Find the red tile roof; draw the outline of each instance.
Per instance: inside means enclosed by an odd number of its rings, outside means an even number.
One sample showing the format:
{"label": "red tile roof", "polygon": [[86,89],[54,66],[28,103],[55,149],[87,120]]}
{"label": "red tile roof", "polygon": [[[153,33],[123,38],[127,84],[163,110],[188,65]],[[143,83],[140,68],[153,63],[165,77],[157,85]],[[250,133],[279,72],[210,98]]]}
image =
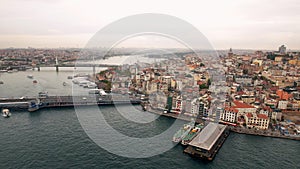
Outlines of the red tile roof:
{"label": "red tile roof", "polygon": [[257,117],[260,118],[264,119],[268,119],[268,116],[264,114],[257,114]]}
{"label": "red tile roof", "polygon": [[225,110],[231,112],[238,113],[238,110],[232,107],[226,107]]}
{"label": "red tile roof", "polygon": [[248,113],[245,115],[249,118],[253,117],[254,116],[250,113]]}
{"label": "red tile roof", "polygon": [[233,101],[233,102],[235,106],[231,106],[234,108],[255,108],[255,107],[245,103],[243,103],[239,101]]}

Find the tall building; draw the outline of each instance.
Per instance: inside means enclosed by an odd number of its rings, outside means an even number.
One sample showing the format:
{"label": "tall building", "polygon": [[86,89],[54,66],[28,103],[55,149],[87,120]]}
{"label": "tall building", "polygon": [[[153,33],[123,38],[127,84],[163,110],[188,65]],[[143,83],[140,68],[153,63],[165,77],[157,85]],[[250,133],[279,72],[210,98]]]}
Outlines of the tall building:
{"label": "tall building", "polygon": [[233,55],[233,53],[232,48],[230,48],[228,53],[228,57],[232,57]]}
{"label": "tall building", "polygon": [[279,48],[279,53],[282,54],[286,54],[286,47],[283,45],[282,44]]}

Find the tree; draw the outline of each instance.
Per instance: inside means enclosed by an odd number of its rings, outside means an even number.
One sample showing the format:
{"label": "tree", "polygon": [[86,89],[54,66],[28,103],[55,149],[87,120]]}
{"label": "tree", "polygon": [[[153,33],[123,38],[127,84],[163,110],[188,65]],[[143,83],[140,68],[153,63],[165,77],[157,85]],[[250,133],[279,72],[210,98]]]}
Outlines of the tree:
{"label": "tree", "polygon": [[202,84],[200,85],[199,86],[200,90],[203,89],[207,89],[209,87],[205,85],[207,84]]}

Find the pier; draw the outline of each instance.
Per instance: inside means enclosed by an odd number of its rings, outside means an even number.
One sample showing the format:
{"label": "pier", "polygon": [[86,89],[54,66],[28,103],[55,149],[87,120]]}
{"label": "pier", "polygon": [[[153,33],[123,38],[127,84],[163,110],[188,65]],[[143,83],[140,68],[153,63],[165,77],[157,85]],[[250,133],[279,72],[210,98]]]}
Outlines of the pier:
{"label": "pier", "polygon": [[196,157],[210,161],[212,161],[214,158],[229,134],[229,131],[227,126],[215,123],[209,123],[188,145],[188,147],[183,151],[186,153],[192,156]]}
{"label": "pier", "polygon": [[9,108],[22,109],[26,109],[30,111],[36,111],[43,108],[64,107],[85,106],[100,105],[98,106],[105,105],[130,104],[140,104],[141,100],[136,98],[130,99],[120,97],[102,96],[96,95],[92,95],[94,96],[52,96],[32,98],[4,98],[0,99],[0,108]]}

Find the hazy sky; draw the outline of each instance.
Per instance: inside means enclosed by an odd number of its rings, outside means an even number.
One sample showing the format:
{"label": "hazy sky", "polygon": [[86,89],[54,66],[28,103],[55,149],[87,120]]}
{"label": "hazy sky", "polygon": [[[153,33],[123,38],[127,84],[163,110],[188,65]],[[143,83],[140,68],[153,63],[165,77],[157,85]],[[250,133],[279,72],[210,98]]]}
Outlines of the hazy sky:
{"label": "hazy sky", "polygon": [[[216,49],[240,48],[249,49],[277,49],[279,45],[286,44],[289,49],[300,49],[300,0],[208,0],[204,1],[200,0],[150,0],[146,1],[140,0],[96,0],[92,1],[66,0],[1,0],[0,13],[0,48],[13,47],[83,47],[90,38],[99,30],[106,25],[119,19],[126,16],[143,13],[160,13],[175,16],[184,20],[192,24],[200,30],[209,40]],[[125,45],[129,47],[146,47],[142,45],[151,44],[151,42],[143,43],[133,40]],[[154,43],[160,46],[171,47],[163,41],[156,40]],[[146,38],[136,38],[140,40]]]}

